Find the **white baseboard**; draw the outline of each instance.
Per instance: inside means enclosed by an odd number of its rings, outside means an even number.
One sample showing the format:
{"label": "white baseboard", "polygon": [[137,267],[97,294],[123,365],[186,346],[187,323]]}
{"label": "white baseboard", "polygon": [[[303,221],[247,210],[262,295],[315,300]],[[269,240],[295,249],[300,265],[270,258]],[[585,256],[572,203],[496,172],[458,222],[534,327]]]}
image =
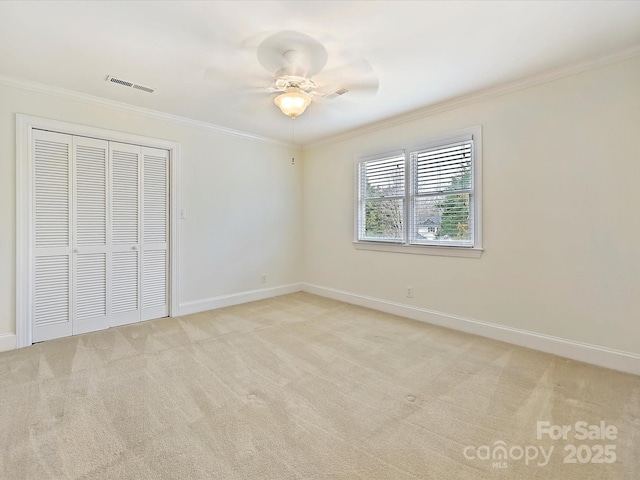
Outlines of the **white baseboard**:
{"label": "white baseboard", "polygon": [[298,292],[302,290],[302,283],[292,284],[269,288],[248,291],[231,294],[200,300],[180,303],[179,308],[180,315],[186,315],[225,307],[250,302],[274,297],[287,294]]}
{"label": "white baseboard", "polygon": [[0,334],[0,352],[12,350],[16,349],[16,335],[12,333],[7,334]]}
{"label": "white baseboard", "polygon": [[320,286],[303,283],[302,290],[306,292],[385,312],[444,327],[545,352],[591,364],[640,376],[640,354],[618,350],[509,327],[412,306]]}

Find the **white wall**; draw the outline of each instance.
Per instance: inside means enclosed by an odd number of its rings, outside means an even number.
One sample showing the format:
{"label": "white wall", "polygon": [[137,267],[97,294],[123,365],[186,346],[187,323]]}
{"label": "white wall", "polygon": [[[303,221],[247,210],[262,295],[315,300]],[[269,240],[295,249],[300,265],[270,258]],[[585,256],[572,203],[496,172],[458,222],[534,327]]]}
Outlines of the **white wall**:
{"label": "white wall", "polygon": [[[637,139],[640,123],[640,56],[608,66],[361,135],[306,148],[302,162],[292,167],[288,148],[82,102],[0,85],[0,350],[8,348],[15,328],[15,113],[21,113],[180,142],[181,148],[180,207],[187,209],[189,219],[180,221],[181,288],[179,301],[193,309],[211,304],[210,298],[300,282],[395,303],[461,317],[623,351],[640,358],[640,254],[636,244],[640,234],[639,196],[640,156]],[[431,137],[474,125],[483,126],[484,197],[484,253],[481,259],[442,257],[355,250],[353,246],[353,160],[358,152]],[[413,286],[414,299],[405,298],[405,287]],[[270,276],[267,285],[259,283],[262,272]]]}
{"label": "white wall", "polygon": [[[640,354],[640,192],[640,56],[635,58],[401,124],[339,141],[307,147],[303,177],[304,217],[304,280],[310,284],[389,302],[395,302],[447,314],[589,344]],[[354,157],[360,152],[443,134],[474,125],[483,125],[484,253],[481,259],[442,257],[356,250],[353,246]],[[414,298],[405,298],[405,287],[413,286]]]}
{"label": "white wall", "polygon": [[[15,173],[15,114],[20,113],[180,142],[180,208],[187,208],[187,220],[180,220],[180,303],[190,303],[191,310],[199,308],[195,302],[220,296],[297,283],[301,280],[301,165],[291,166],[291,152],[289,147],[219,133],[210,129],[187,125],[59,97],[0,85],[0,340],[10,338],[2,335],[15,332],[15,219],[16,196]],[[266,284],[260,283],[260,276],[263,272],[268,275]],[[0,347],[9,348],[6,340]]]}

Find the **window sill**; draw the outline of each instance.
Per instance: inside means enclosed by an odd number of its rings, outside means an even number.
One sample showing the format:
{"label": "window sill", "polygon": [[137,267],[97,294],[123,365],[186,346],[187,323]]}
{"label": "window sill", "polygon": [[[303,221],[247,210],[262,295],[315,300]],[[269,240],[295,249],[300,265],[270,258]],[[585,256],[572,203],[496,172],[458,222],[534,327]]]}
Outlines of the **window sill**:
{"label": "window sill", "polygon": [[398,253],[456,257],[475,258],[480,258],[483,252],[483,248],[469,247],[441,246],[425,246],[396,244],[377,242],[368,242],[354,241],[353,244],[356,249],[361,250],[381,251]]}

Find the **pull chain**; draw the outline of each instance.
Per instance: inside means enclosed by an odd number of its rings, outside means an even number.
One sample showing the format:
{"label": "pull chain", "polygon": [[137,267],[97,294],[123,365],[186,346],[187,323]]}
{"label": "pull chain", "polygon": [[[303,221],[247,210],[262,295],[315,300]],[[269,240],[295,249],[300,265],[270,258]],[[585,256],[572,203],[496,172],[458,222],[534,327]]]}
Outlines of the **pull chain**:
{"label": "pull chain", "polygon": [[[292,142],[291,140],[293,150],[295,153],[295,123],[292,123]],[[291,161],[291,165],[295,165],[295,158],[296,157],[292,156]],[[295,122],[295,117],[293,117],[291,122]]]}

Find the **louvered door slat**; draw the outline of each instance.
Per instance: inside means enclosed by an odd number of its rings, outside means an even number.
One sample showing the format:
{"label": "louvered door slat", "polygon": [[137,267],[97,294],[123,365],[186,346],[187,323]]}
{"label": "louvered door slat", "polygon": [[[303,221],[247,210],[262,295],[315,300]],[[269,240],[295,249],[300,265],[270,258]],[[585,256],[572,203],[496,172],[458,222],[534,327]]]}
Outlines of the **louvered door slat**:
{"label": "louvered door slat", "polygon": [[33,130],[32,156],[33,154],[34,216],[33,228],[35,237],[33,265],[32,315],[33,341],[36,342],[70,335],[72,331],[71,284],[71,220],[72,136],[44,131]]}
{"label": "louvered door slat", "polygon": [[80,246],[93,245],[106,245],[107,221],[107,192],[106,187],[107,145],[101,146],[77,145],[75,150],[76,178],[76,244]]}
{"label": "louvered door slat", "polygon": [[131,252],[113,252],[112,257],[112,313],[116,314],[137,311],[139,307],[138,298],[138,252],[133,251]]}
{"label": "louvered door slat", "polygon": [[57,324],[64,324],[69,322],[70,315],[69,294],[69,259],[68,255],[36,257],[35,266],[35,289],[34,322],[35,328]]}
{"label": "louvered door slat", "polygon": [[79,334],[108,328],[108,265],[109,261],[108,242],[108,169],[108,141],[75,136],[73,143],[74,188],[73,217],[74,221],[73,238],[73,278],[74,282],[73,309],[73,334]]}
{"label": "louvered door slat", "polygon": [[98,253],[97,254],[77,255],[76,280],[77,285],[76,292],[76,321],[82,321],[100,317],[105,317],[107,313],[106,308],[107,303],[106,288],[106,254]]}
{"label": "louvered door slat", "polygon": [[112,209],[111,238],[111,284],[110,317],[109,321],[111,326],[121,325],[140,321],[141,291],[140,287],[141,265],[139,248],[141,211],[141,155],[139,146],[110,142]]}
{"label": "louvered door slat", "polygon": [[168,188],[167,175],[167,159],[166,152],[162,151],[163,155],[154,155],[146,152],[147,148],[143,158],[144,176],[144,181],[143,185],[144,193],[144,244],[162,243],[166,243],[167,239],[167,192]]}
{"label": "louvered door slat", "polygon": [[142,312],[142,320],[168,316],[168,252],[167,248],[168,230],[168,172],[169,156],[167,151],[157,149],[143,148],[142,152],[143,170],[143,225]]}
{"label": "louvered door slat", "polygon": [[113,244],[138,244],[139,218],[138,214],[139,202],[138,153],[118,150],[116,146],[112,153],[112,180],[113,184],[112,217],[113,229],[112,240]]}
{"label": "louvered door slat", "polygon": [[143,308],[146,309],[156,307],[161,307],[167,305],[167,256],[165,250],[159,250],[145,252],[143,274],[144,283]]}
{"label": "louvered door slat", "polygon": [[35,179],[35,226],[36,248],[68,247],[70,236],[69,232],[70,188],[69,172],[70,164],[70,138],[65,135],[56,136],[47,132],[38,132],[34,141]]}

